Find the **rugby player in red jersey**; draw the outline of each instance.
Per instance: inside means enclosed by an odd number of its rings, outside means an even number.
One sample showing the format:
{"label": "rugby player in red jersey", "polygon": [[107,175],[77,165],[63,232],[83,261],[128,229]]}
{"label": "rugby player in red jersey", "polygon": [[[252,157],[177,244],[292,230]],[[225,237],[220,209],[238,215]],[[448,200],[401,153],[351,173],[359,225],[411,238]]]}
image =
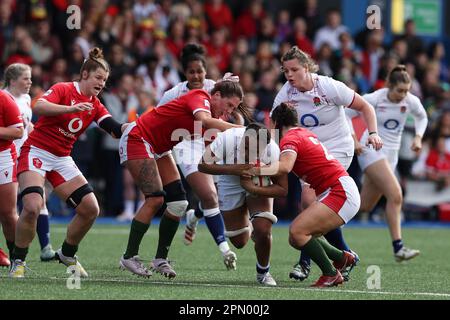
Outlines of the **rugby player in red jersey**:
{"label": "rugby player in red jersey", "polygon": [[[10,257],[14,246],[14,241],[17,218],[16,204],[17,200],[17,188],[16,162],[17,156],[15,147],[13,140],[21,138],[24,132],[23,125],[23,121],[19,109],[12,96],[6,91],[0,89],[0,196],[1,200],[0,211],[0,220],[9,251]],[[0,248],[0,266],[9,266],[10,262],[6,254]]]}
{"label": "rugby player in red jersey", "polygon": [[[134,180],[146,198],[144,205],[139,209],[132,222],[127,248],[120,260],[120,267],[135,274],[146,277],[151,275],[151,271],[146,268],[138,256],[139,247],[143,237],[150,225],[151,220],[161,207],[165,200],[167,207],[164,214],[175,221],[179,221],[184,215],[188,205],[185,192],[174,160],[171,154],[171,149],[182,139],[194,135],[202,135],[202,129],[215,129],[222,131],[237,126],[218,119],[219,117],[229,115],[238,107],[243,97],[243,91],[238,82],[224,80],[215,84],[210,93],[202,89],[191,90],[187,93],[158,107],[143,115],[134,123],[130,124],[121,139],[119,149],[121,161],[129,170]],[[151,264],[151,269],[170,278],[176,277],[176,273],[162,252],[157,252],[156,257]],[[164,237],[172,237],[172,232],[166,234],[160,234],[159,241],[167,241]],[[174,223],[168,228],[177,228],[179,223]],[[160,223],[168,223],[169,219],[163,219]]]}
{"label": "rugby player in red jersey", "polygon": [[[338,249],[329,244],[322,235],[348,222],[358,211],[360,204],[360,199],[357,186],[340,162],[331,155],[323,144],[318,140],[316,135],[307,129],[298,127],[298,117],[297,112],[286,104],[282,103],[272,112],[271,119],[272,127],[279,130],[281,138],[280,143],[280,161],[271,165],[272,169],[261,167],[254,167],[244,172],[244,176],[275,175],[287,174],[292,171],[300,178],[312,186],[319,198],[294,219],[289,229],[289,243],[295,248],[306,252],[320,268],[323,274],[313,286],[318,287],[329,287],[341,284],[344,280],[340,272],[356,263],[356,258],[353,253]],[[283,187],[276,183],[267,187],[255,186],[250,179],[242,178],[241,184],[249,192],[266,196],[285,196],[287,192],[287,182]]]}
{"label": "rugby player in red jersey", "polygon": [[68,267],[72,266],[81,277],[89,276],[75,256],[79,244],[91,227],[99,213],[99,206],[92,189],[85,178],[75,164],[70,155],[73,145],[77,139],[88,127],[94,121],[103,129],[114,137],[118,139],[128,124],[120,124],[113,119],[107,109],[102,105],[97,96],[104,87],[110,72],[110,67],[103,57],[102,51],[98,48],[93,48],[80,69],[80,81],[58,83],[53,85],[37,102],[33,110],[40,116],[33,130],[22,147],[18,165],[18,176],[23,204],[23,208],[17,226],[10,276],[16,278],[24,278],[25,266],[25,260],[29,246],[35,236],[37,219],[43,204],[43,186],[46,179],[51,183],[56,194],[74,208],[76,213],[67,228],[67,234],[61,248],[56,253],[55,258]]}

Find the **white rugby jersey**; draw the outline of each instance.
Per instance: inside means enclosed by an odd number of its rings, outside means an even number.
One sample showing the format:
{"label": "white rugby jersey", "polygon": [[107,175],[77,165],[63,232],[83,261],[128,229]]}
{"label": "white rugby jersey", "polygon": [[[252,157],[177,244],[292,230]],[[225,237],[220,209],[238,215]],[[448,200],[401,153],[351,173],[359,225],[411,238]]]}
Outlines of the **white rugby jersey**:
{"label": "white rugby jersey", "polygon": [[[428,121],[426,112],[419,98],[408,92],[406,96],[401,102],[397,103],[393,102],[388,99],[388,88],[384,88],[363,96],[363,98],[371,104],[375,109],[377,118],[378,134],[383,141],[383,148],[388,149],[399,150],[400,148],[402,134],[407,117],[409,113],[414,117],[416,134],[423,135],[427,127]],[[368,135],[367,129],[361,138],[361,142],[366,143]]]}
{"label": "white rugby jersey", "polygon": [[31,122],[32,116],[31,102],[31,98],[29,94],[23,94],[19,97],[15,97],[8,91],[10,94],[14,99],[19,108],[24,124],[24,132],[22,138],[14,140],[13,142],[15,146],[18,153],[20,149],[25,141],[28,137],[29,127]]}
{"label": "white rugby jersey", "polygon": [[[218,164],[244,164],[244,151],[241,147],[241,141],[245,133],[246,127],[240,128],[232,128],[218,134],[218,135],[210,145],[211,150],[218,159],[219,159]],[[264,151],[263,155],[259,160],[261,164],[269,164],[279,160],[280,151],[278,145],[272,139]],[[240,185],[240,176],[224,175],[220,175],[218,181],[219,185],[221,183],[229,185],[234,184]]]}
{"label": "white rugby jersey", "polygon": [[[188,81],[185,81],[178,84],[169,90],[168,90],[164,93],[157,106],[158,107],[185,94],[191,90],[187,87]],[[210,79],[205,79],[203,83],[203,89],[209,92],[212,90],[215,84],[215,81]]]}
{"label": "white rugby jersey", "polygon": [[276,97],[273,106],[272,111],[281,103],[286,102],[295,106],[299,119],[299,126],[309,129],[318,136],[319,140],[325,145],[331,154],[344,154],[348,156],[353,156],[354,152],[354,144],[351,136],[351,132],[346,118],[344,108],[350,106],[353,102],[355,96],[355,92],[343,83],[329,77],[312,74],[312,77],[314,85],[312,90],[304,92],[299,91],[288,82],[286,82]]}

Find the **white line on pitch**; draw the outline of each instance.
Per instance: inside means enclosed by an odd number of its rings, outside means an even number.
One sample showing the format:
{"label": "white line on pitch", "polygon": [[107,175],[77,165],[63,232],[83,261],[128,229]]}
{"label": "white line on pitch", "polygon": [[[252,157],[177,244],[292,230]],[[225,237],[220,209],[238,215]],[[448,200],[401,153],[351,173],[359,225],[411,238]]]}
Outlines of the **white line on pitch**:
{"label": "white line on pitch", "polygon": [[[280,286],[276,287],[263,287],[238,284],[220,284],[196,282],[179,282],[157,281],[142,281],[119,279],[100,279],[91,278],[87,279],[82,279],[80,283],[87,282],[119,283],[132,284],[152,284],[174,286],[186,286],[205,287],[228,288],[240,288],[244,289],[249,288],[253,289],[274,290],[284,290],[305,291],[321,293],[333,292],[342,293],[351,293],[375,295],[387,295],[410,296],[419,296],[442,297],[450,298],[450,293],[413,292],[396,292],[382,291],[346,290],[334,289],[330,288],[324,289],[319,289],[295,287],[284,287]],[[51,280],[62,280],[66,282],[67,278],[53,277],[27,277],[27,279],[40,280],[44,281]],[[6,278],[8,277],[0,276],[0,278]]]}

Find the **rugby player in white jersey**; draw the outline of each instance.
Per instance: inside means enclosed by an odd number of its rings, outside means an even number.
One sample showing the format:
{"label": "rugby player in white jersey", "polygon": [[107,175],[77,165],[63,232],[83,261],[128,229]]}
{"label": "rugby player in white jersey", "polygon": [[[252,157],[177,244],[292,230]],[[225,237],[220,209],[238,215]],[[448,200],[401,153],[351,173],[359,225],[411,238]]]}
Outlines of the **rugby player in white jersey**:
{"label": "rugby player in white jersey", "polygon": [[[361,212],[368,212],[372,210],[383,194],[386,198],[386,215],[393,246],[395,259],[399,262],[411,259],[419,255],[420,251],[403,246],[401,230],[401,209],[403,201],[401,187],[395,175],[402,134],[407,117],[410,113],[415,121],[415,135],[411,148],[415,153],[422,149],[422,138],[428,123],[427,114],[419,98],[410,93],[411,80],[405,66],[399,65],[390,72],[387,79],[387,88],[383,88],[369,94],[364,95],[363,98],[373,105],[376,111],[379,132],[384,144],[382,149],[377,151],[365,145],[370,134],[369,130],[365,131],[359,140],[355,138],[355,149],[360,167],[364,174],[361,192]],[[349,109],[346,114],[351,117],[359,114]]]}
{"label": "rugby player in white jersey", "polygon": [[[19,108],[24,124],[24,133],[21,139],[17,139],[13,141],[17,152],[17,157],[19,157],[21,148],[28,137],[28,134],[33,130],[31,102],[31,98],[29,94],[30,88],[32,83],[31,78],[31,67],[25,64],[20,63],[16,63],[8,66],[5,71],[5,90],[11,94]],[[37,232],[41,249],[40,257],[41,261],[49,261],[54,259],[55,253],[50,243],[50,236],[48,212],[45,201],[43,207],[40,211],[37,222]]]}
{"label": "rugby player in white jersey", "polygon": [[[287,80],[275,99],[272,111],[282,103],[286,103],[294,107],[298,114],[299,126],[306,128],[313,132],[326,147],[329,152],[347,169],[350,165],[354,154],[354,144],[344,111],[346,107],[360,111],[371,133],[367,143],[372,145],[377,150],[382,147],[382,142],[377,133],[376,115],[372,106],[364,100],[361,96],[341,82],[328,77],[316,74],[318,66],[310,57],[295,45],[281,57],[282,69]],[[300,260],[291,272],[289,277],[302,281],[308,277],[310,269],[310,259],[303,253]],[[342,250],[350,251],[343,238],[341,229],[337,228],[324,236],[333,245]],[[302,183],[302,206],[303,210],[316,201],[315,191],[306,184]],[[343,278],[348,281],[348,274],[351,269],[343,271]]]}
{"label": "rugby player in white jersey", "polygon": [[[277,218],[272,212],[273,198],[256,196],[243,189],[241,185],[239,176],[243,169],[249,168],[249,164],[256,164],[265,165],[278,161],[280,152],[277,144],[271,138],[269,130],[259,123],[251,123],[246,127],[229,129],[219,134],[213,142],[206,148],[202,163],[198,165],[200,171],[210,174],[219,175],[217,184],[219,199],[219,206],[224,218],[226,229],[226,234],[234,246],[239,249],[244,247],[251,236],[255,243],[257,280],[261,285],[276,286],[276,282],[269,272],[270,266],[270,256],[272,240],[271,230],[272,224],[277,222]],[[278,179],[287,179],[286,175]]]}
{"label": "rugby player in white jersey", "polygon": [[[205,222],[223,257],[225,266],[229,269],[236,269],[236,255],[230,248],[225,236],[225,231],[224,222],[219,210],[216,187],[212,176],[198,171],[198,166],[205,148],[205,143],[203,138],[196,137],[191,139],[186,139],[177,144],[173,149],[173,156],[181,172],[197,197],[200,201],[198,210],[188,210],[186,213],[186,226],[184,236],[184,243],[189,246],[195,238],[196,227],[200,218],[205,217]],[[181,56],[181,62],[187,81],[182,82],[171,89],[165,92],[157,107],[165,104],[185,94],[194,89],[203,89],[208,92],[212,90],[216,82],[210,79],[206,79],[206,63],[204,55],[205,52],[202,46],[195,44],[188,44],[183,48]],[[170,245],[175,235],[179,222],[172,219],[166,215],[162,215],[162,222],[159,226],[159,233],[158,252],[165,252]]]}

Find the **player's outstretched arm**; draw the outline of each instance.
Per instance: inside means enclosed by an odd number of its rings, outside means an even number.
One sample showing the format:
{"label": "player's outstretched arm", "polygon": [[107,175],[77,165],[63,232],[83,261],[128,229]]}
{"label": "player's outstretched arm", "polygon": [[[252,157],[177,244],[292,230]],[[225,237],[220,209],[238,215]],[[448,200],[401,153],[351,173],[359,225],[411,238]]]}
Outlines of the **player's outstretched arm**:
{"label": "player's outstretched arm", "polygon": [[93,109],[92,103],[83,102],[75,104],[71,106],[55,104],[44,99],[39,99],[34,106],[33,111],[37,114],[41,116],[55,116],[63,114],[72,113],[83,111],[88,111]]}
{"label": "player's outstretched arm", "polygon": [[202,123],[203,128],[208,129],[216,129],[220,131],[224,131],[228,129],[242,127],[241,125],[237,125],[226,122],[222,120],[213,118],[209,112],[199,111],[200,112],[196,112],[194,116],[196,121],[201,121]]}

